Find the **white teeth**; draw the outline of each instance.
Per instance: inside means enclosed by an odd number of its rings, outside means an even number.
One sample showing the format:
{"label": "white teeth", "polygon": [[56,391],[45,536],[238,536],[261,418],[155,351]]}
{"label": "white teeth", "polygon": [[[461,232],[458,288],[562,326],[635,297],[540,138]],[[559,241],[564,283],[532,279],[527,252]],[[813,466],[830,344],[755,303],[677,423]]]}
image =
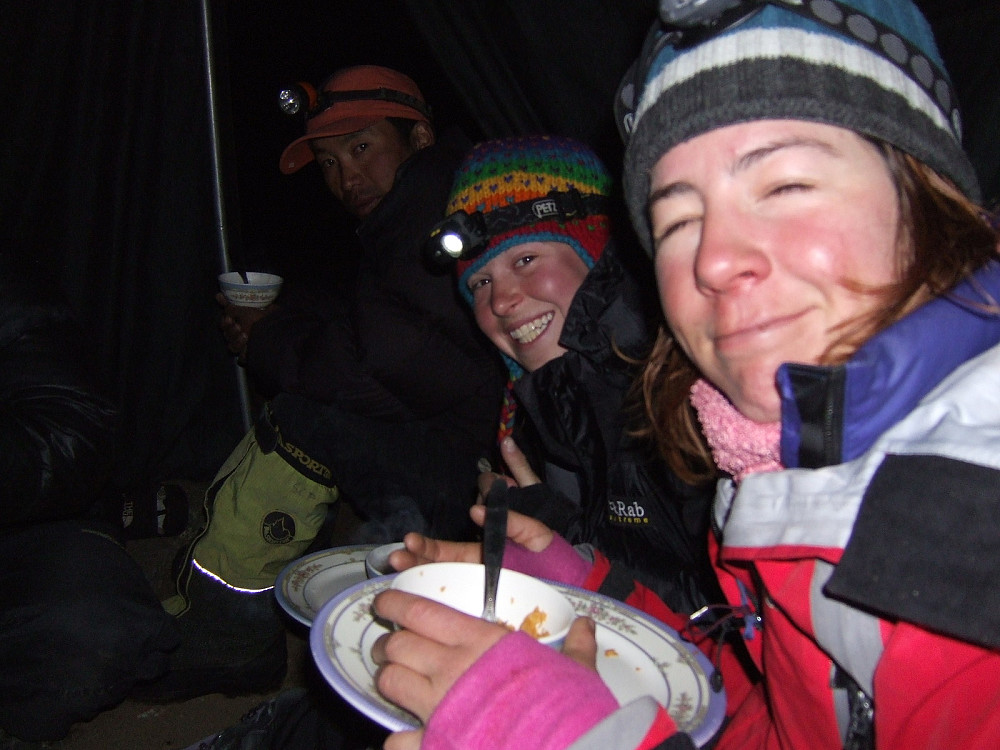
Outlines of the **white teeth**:
{"label": "white teeth", "polygon": [[532,321],[526,323],[514,330],[510,332],[510,336],[516,341],[523,344],[529,343],[539,337],[545,330],[554,317],[554,313],[550,312]]}

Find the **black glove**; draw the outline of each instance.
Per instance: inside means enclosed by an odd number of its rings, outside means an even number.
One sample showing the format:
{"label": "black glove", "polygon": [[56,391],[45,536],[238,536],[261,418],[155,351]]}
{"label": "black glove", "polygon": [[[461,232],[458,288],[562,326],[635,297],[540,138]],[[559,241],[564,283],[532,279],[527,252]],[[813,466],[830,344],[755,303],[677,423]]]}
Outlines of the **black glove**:
{"label": "black glove", "polygon": [[508,490],[509,509],[535,518],[560,535],[566,538],[574,520],[579,514],[579,507],[565,495],[543,483],[537,483],[523,488],[513,487]]}

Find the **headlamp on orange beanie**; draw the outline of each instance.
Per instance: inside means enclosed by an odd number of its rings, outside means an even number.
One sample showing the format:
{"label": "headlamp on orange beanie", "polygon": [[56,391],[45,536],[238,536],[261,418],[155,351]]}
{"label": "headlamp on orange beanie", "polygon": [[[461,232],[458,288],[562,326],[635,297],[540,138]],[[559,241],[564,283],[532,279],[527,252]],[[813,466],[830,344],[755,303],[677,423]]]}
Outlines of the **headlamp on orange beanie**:
{"label": "headlamp on orange beanie", "polygon": [[402,92],[386,88],[364,90],[332,92],[326,90],[318,92],[308,83],[300,82],[279,91],[279,106],[285,114],[294,115],[304,114],[308,120],[339,103],[354,101],[378,101],[393,102],[413,108],[430,120],[431,112],[429,105],[417,98]]}
{"label": "headlamp on orange beanie", "polygon": [[333,74],[318,90],[309,84],[301,82],[283,89],[279,95],[279,105],[285,113],[304,117],[305,133],[287,146],[280,157],[279,169],[287,175],[315,160],[310,141],[322,138],[339,136],[363,130],[383,119],[398,118],[431,124],[431,111],[416,83],[403,73],[379,66],[360,65],[342,69]]}
{"label": "headlamp on orange beanie", "polygon": [[279,91],[279,107],[286,114],[290,115],[307,114],[314,110],[318,103],[318,95],[315,88],[311,84],[303,82],[299,82]]}

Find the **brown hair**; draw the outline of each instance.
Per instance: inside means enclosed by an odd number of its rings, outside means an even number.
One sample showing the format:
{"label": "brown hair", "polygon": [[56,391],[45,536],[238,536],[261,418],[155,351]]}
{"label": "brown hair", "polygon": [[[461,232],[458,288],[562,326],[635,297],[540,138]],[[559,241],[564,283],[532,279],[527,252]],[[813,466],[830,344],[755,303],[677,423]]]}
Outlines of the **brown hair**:
{"label": "brown hair", "polygon": [[[859,291],[879,297],[881,303],[865,314],[841,324],[838,337],[822,357],[822,364],[836,364],[847,360],[864,342],[927,301],[946,293],[998,255],[998,234],[983,211],[954,186],[918,160],[883,142],[872,141],[883,155],[895,185],[900,208],[898,232],[900,279],[887,286],[875,288],[854,287]],[[639,433],[652,438],[671,467],[685,480],[699,483],[717,475],[714,463],[689,400],[689,390],[701,374],[676,343],[663,322],[637,385],[648,421]]]}

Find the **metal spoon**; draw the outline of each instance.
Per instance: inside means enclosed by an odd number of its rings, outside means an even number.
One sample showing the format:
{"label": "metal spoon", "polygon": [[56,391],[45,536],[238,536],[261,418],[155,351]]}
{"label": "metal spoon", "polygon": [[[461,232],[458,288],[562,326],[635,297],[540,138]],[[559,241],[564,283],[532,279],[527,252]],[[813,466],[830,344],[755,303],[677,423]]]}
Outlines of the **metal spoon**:
{"label": "metal spoon", "polygon": [[485,497],[486,513],[483,535],[483,559],[485,570],[485,578],[483,618],[491,622],[496,622],[496,602],[498,582],[502,564],[506,535],[508,503],[507,499],[508,489],[505,479],[496,479]]}

